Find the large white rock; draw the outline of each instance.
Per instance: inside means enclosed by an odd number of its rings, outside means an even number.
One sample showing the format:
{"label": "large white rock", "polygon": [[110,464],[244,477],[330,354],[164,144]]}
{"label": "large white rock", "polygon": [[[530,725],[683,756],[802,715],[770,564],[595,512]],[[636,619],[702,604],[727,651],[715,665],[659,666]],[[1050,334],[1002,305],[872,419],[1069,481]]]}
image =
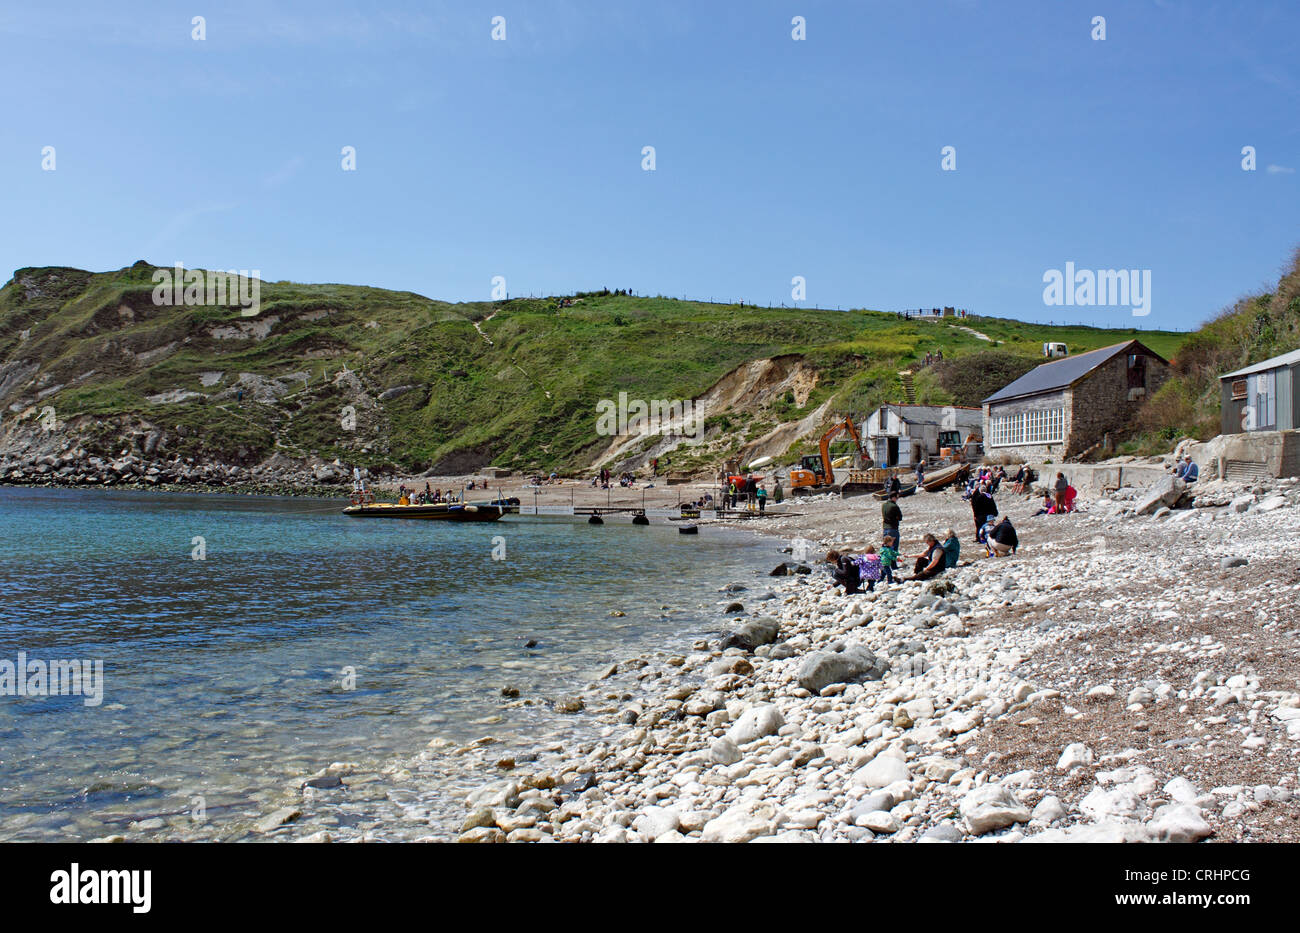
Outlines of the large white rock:
{"label": "large white rock", "polygon": [[1186,483],[1181,479],[1171,474],[1155,483],[1138,503],[1135,510],[1137,515],[1152,515],[1163,506],[1174,507],[1186,490]]}
{"label": "large white rock", "polygon": [[1168,782],[1164,787],[1164,791],[1174,802],[1192,804],[1200,795],[1198,790],[1184,777],[1179,776]]}
{"label": "large white rock", "polygon": [[726,736],[717,739],[710,745],[710,760],[723,765],[730,765],[740,761],[743,756],[735,742]]}
{"label": "large white rock", "polygon": [[855,820],[855,825],[867,828],[877,833],[891,834],[897,832],[900,828],[899,820],[887,811],[881,810],[876,810],[863,815]]}
{"label": "large white rock", "polygon": [[1256,511],[1263,512],[1267,512],[1284,507],[1288,504],[1288,500],[1285,496],[1275,495],[1264,499],[1256,507]]}
{"label": "large white rock", "polygon": [[1072,743],[1065,748],[1056,765],[1058,771],[1067,772],[1078,765],[1090,765],[1094,759],[1093,751],[1082,743]]}
{"label": "large white rock", "polygon": [[1129,785],[1121,785],[1109,790],[1097,786],[1081,801],[1079,807],[1082,812],[1099,822],[1117,818],[1122,819],[1141,820],[1149,813],[1145,804]]}
{"label": "large white rock", "polygon": [[902,704],[903,708],[909,717],[914,721],[933,718],[935,711],[934,702],[928,697],[921,697]]}
{"label": "large white rock", "polygon": [[1022,841],[1028,843],[1080,843],[1103,844],[1149,842],[1150,838],[1146,828],[1140,824],[1115,821],[1105,821],[1097,823],[1083,824],[1063,829],[1055,829],[1027,837]]}
{"label": "large white rock", "polygon": [[773,704],[765,704],[747,709],[727,732],[726,737],[739,746],[775,733],[784,723],[784,719],[778,709]]}
{"label": "large white rock", "polygon": [[520,803],[520,793],[518,784],[513,781],[501,781],[488,784],[470,793],[466,798],[466,808],[472,811],[482,808],[507,808],[512,809]]}
{"label": "large white rock", "polygon": [[870,680],[880,680],[889,667],[889,661],[879,657],[864,645],[854,645],[840,652],[818,651],[808,656],[800,666],[797,677],[800,686],[814,693],[818,693],[828,685],[864,678]]}
{"label": "large white rock", "polygon": [[651,806],[641,811],[633,821],[633,829],[643,837],[651,841],[655,841],[666,834],[672,832],[676,832],[680,826],[680,814],[676,809]]}
{"label": "large white rock", "polygon": [[704,825],[702,832],[702,841],[709,842],[740,843],[747,842],[762,836],[769,836],[777,832],[784,819],[784,814],[772,805],[748,799],[733,806]]}
{"label": "large white rock", "polygon": [[1050,823],[1064,816],[1066,812],[1060,800],[1055,795],[1047,795],[1034,808],[1031,815],[1033,820],[1045,823]]}
{"label": "large white rock", "polygon": [[910,781],[910,772],[905,760],[892,752],[882,752],[855,773],[851,779],[854,784],[871,788],[883,788],[898,781]]}
{"label": "large white rock", "polygon": [[964,797],[959,807],[959,811],[971,835],[978,835],[1030,820],[1031,814],[1010,789],[998,784],[986,784],[971,791]]}
{"label": "large white rock", "polygon": [[1147,825],[1148,831],[1159,841],[1175,843],[1190,843],[1212,835],[1213,830],[1205,820],[1199,807],[1184,802],[1161,806]]}

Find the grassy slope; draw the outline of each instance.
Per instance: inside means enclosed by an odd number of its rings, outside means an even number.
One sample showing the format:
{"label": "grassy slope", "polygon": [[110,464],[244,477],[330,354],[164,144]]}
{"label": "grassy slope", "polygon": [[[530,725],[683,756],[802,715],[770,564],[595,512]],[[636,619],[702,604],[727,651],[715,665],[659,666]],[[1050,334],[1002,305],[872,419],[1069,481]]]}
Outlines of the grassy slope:
{"label": "grassy slope", "polygon": [[1300,348],[1300,250],[1296,250],[1273,291],[1246,296],[1187,338],[1178,350],[1173,376],[1152,398],[1140,415],[1133,435],[1122,449],[1135,453],[1166,451],[1179,437],[1188,436],[1206,440],[1219,432],[1221,397],[1218,377],[1225,373]]}
{"label": "grassy slope", "polygon": [[[407,293],[355,286],[263,283],[261,317],[244,320],[237,309],[153,306],[152,266],[141,265],[98,275],[69,269],[20,269],[0,293],[0,363],[31,359],[43,364],[38,388],[65,386],[44,399],[64,421],[83,414],[105,419],[129,413],[176,435],[168,449],[253,462],[277,447],[294,457],[312,454],[375,466],[392,463],[408,469],[490,463],[518,468],[577,468],[605,444],[595,434],[595,403],[626,390],[630,398],[667,399],[696,397],[727,372],[752,359],[797,352],[820,370],[822,380],[802,411],[783,399],[756,419],[765,423],[788,420],[834,396],[836,410],[863,412],[886,400],[898,401],[897,370],[939,348],[950,360],[991,346],[950,323],[906,322],[889,313],[757,308],[615,295],[590,295],[561,310],[555,298],[450,305]],[[1134,331],[1043,326],[982,317],[963,321],[1002,343],[997,349],[1036,359],[1045,340],[1064,340],[1077,352],[1126,340]],[[215,399],[242,372],[273,378],[309,372],[309,385],[273,403]],[[371,407],[358,403],[358,429],[350,434],[340,428],[340,411],[358,398],[346,385],[330,381],[344,364],[358,375],[371,401],[392,387],[415,385],[416,389]],[[278,318],[265,340],[217,340],[212,329]],[[944,404],[954,400],[935,375],[918,375],[919,401]],[[203,392],[209,400],[152,406],[145,397],[177,389]],[[1143,332],[1140,337],[1160,353],[1170,354],[1185,335]],[[221,385],[204,389],[198,375],[211,370],[228,374]],[[102,449],[122,446],[112,422],[103,427]],[[472,326],[478,320],[491,345]],[[30,388],[18,397],[32,405]]]}

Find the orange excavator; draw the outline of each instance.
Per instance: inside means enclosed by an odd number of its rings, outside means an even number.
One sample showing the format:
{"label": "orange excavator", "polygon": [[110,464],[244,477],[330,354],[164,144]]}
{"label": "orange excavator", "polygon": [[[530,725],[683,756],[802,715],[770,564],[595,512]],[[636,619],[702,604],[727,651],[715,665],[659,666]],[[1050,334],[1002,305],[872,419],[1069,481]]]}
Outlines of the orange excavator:
{"label": "orange excavator", "polygon": [[845,417],[842,421],[832,426],[822,437],[819,444],[819,454],[802,456],[800,465],[790,469],[790,484],[792,493],[806,493],[822,491],[833,491],[836,483],[829,447],[832,440],[842,432],[846,432],[854,442],[858,460],[862,455],[862,442],[860,434],[849,417]]}

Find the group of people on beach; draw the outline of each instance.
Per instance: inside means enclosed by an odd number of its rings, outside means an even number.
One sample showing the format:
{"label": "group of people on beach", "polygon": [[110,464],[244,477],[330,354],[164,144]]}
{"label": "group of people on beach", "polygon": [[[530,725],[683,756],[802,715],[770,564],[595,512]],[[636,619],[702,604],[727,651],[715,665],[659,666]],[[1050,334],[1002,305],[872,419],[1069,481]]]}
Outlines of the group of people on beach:
{"label": "group of people on beach", "polygon": [[[614,479],[613,474],[608,468],[601,468],[591,481],[591,486],[609,490]],[[634,487],[637,480],[634,472],[626,471],[618,476],[617,481],[619,486],[625,488]],[[653,487],[653,482],[647,484],[647,488]]]}
{"label": "group of people on beach", "polygon": [[[742,497],[752,511],[755,507],[760,514],[764,514],[769,495],[766,484],[750,473],[738,482],[738,477],[724,477],[724,484],[721,490],[721,501],[724,506],[734,510]],[[784,500],[784,492],[779,478],[775,482],[775,487],[771,497],[778,504]]]}
{"label": "group of people on beach", "polygon": [[[823,560],[830,565],[833,587],[844,586],[846,596],[864,590],[873,592],[878,582],[900,582],[931,579],[958,565],[962,543],[952,527],[944,531],[943,540],[929,531],[923,535],[923,549],[916,554],[900,555],[902,511],[898,503],[900,495],[895,482],[886,486],[887,497],[882,506],[882,542],[879,550],[873,545],[867,545],[860,555],[832,548]],[[1015,553],[1019,546],[1018,534],[1009,517],[999,513],[990,488],[1006,475],[999,467],[982,473],[971,491],[970,499],[975,523],[976,541],[989,557],[1002,557]],[[896,576],[895,571],[905,561],[912,561],[911,576]]]}

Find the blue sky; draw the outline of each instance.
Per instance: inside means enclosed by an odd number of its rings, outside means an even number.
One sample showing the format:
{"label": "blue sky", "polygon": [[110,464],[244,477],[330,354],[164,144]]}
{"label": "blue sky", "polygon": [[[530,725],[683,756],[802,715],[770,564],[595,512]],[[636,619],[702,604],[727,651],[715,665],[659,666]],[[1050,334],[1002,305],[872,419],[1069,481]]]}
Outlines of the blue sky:
{"label": "blue sky", "polygon": [[[107,3],[7,5],[0,15],[4,128],[0,135],[0,272],[41,264],[112,270],[135,261],[260,271],[265,279],[378,285],[451,300],[487,299],[498,274],[513,294],[561,294],[603,286],[706,299],[792,304],[791,277],[804,276],[808,306],[898,309],[948,304],[1018,318],[1191,329],[1242,294],[1271,283],[1300,240],[1300,67],[1293,53],[1300,15],[1295,2],[808,2],[632,2],[628,0],[342,4],[316,3],[132,3],[129,15]],[[1070,261],[1079,269],[1151,270],[1151,314],[1135,318],[1127,307],[1045,307],[1043,274]],[[1242,171],[1242,147],[1256,147],[1257,170]],[[356,147],[356,172],[342,170],[342,147]],[[956,148],[956,171],[941,169],[942,147]],[[506,40],[491,39],[493,16],[505,16]],[[55,171],[41,169],[44,146],[55,147]],[[655,171],[643,171],[643,146],[655,147]],[[806,40],[792,39],[793,17],[805,17]],[[205,16],[206,39],[191,38],[195,15]],[[1096,15],[1106,17],[1106,39],[1092,39]]]}

